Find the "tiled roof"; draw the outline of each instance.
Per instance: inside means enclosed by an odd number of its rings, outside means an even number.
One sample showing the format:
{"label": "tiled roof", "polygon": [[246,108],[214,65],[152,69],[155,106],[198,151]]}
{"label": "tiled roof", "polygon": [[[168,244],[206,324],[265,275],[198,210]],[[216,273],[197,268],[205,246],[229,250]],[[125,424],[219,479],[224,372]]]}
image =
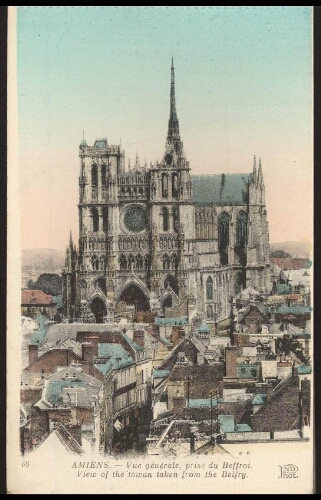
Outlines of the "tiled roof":
{"label": "tiled roof", "polygon": [[192,365],[188,366],[184,365],[175,365],[169,377],[169,382],[182,381],[187,382],[188,378],[190,381],[190,399],[207,399],[211,390],[215,389],[222,385],[223,375],[223,364],[217,364],[213,365]]}
{"label": "tiled roof", "polygon": [[266,399],[266,394],[257,394],[254,398],[252,402],[252,404],[257,405],[261,405],[265,403]]}
{"label": "tiled roof", "polygon": [[207,323],[205,322],[204,321],[198,329],[198,332],[210,333],[211,330],[210,329]]}
{"label": "tiled roof", "polygon": [[[94,365],[100,372],[106,375],[112,369],[117,369],[129,366],[133,363],[133,359],[126,351],[121,344],[115,343],[98,343],[98,352],[100,360],[98,363],[97,359]],[[105,362],[101,362],[103,358],[106,358]]]}
{"label": "tiled roof", "polygon": [[[275,314],[294,314],[292,315],[301,314],[306,314],[311,312],[313,307],[309,306],[294,306],[290,307],[286,306],[281,306],[275,309]],[[265,308],[267,312],[271,312],[271,308],[272,307],[268,306]]]}
{"label": "tiled roof", "polygon": [[221,432],[225,433],[228,432],[234,432],[235,430],[235,420],[234,415],[222,415],[222,414],[218,416],[219,421],[221,430]]}
{"label": "tiled roof", "polygon": [[123,333],[122,334],[123,337],[133,350],[140,352],[142,352],[144,349],[130,338],[127,334]]}
{"label": "tiled roof", "polygon": [[254,431],[282,431],[299,429],[300,425],[299,398],[299,377],[293,377],[285,386],[259,409],[251,418],[251,425]]}
{"label": "tiled roof", "polygon": [[75,380],[76,381],[66,380],[60,380],[58,381],[50,381],[47,388],[46,395],[46,400],[53,404],[63,403],[63,396],[64,388],[81,388],[85,385],[83,381]]}
{"label": "tiled roof", "polygon": [[63,396],[64,388],[77,388],[85,387],[90,401],[92,401],[94,396],[97,396],[102,383],[102,382],[91,376],[81,372],[71,367],[65,367],[65,368],[48,377],[42,400],[43,402],[47,401],[53,404],[63,404]]}
{"label": "tiled roof", "polygon": [[60,342],[52,348],[50,349],[52,350],[59,349],[63,350],[67,349],[72,350],[79,358],[82,354],[82,346],[80,342],[76,342],[75,340],[71,339],[67,339],[65,340]]}
{"label": "tiled roof", "polygon": [[303,365],[299,365],[298,368],[298,374],[311,374],[312,371],[311,366]]}
{"label": "tiled roof", "polygon": [[130,356],[129,355],[120,343],[99,343],[98,346],[98,356],[102,358],[108,358],[106,359],[115,358],[126,359]]}
{"label": "tiled roof", "polygon": [[160,318],[156,317],[155,320],[155,324],[159,325],[160,326],[178,326],[183,325],[181,326],[188,325],[188,318],[185,316],[182,317],[176,318]]}
{"label": "tiled roof", "polygon": [[250,176],[250,174],[246,174],[236,173],[237,174],[192,175],[193,195],[194,201],[196,205],[246,205],[248,198],[248,187]]}
{"label": "tiled roof", "polygon": [[42,345],[45,340],[47,333],[49,325],[46,316],[42,315],[41,315],[37,317],[38,329],[30,335],[29,340],[29,344],[34,345]]}
{"label": "tiled roof", "polygon": [[64,387],[62,391],[63,402],[69,405],[71,404],[78,407],[90,407],[92,402],[87,391],[85,387]]}
{"label": "tiled roof", "polygon": [[248,424],[244,424],[240,423],[242,424],[236,424],[236,432],[251,432],[252,430],[252,429]]}
{"label": "tiled roof", "polygon": [[52,432],[56,432],[59,438],[64,445],[68,447],[69,450],[75,453],[81,454],[83,451],[80,445],[72,436],[68,431],[64,425],[60,423],[58,423],[55,428]]}
{"label": "tiled roof", "polygon": [[217,407],[218,403],[219,400],[212,398],[212,405],[211,402],[211,398],[207,398],[209,399],[189,399],[188,402],[188,408],[211,408]]}
{"label": "tiled roof", "polygon": [[94,148],[101,149],[107,148],[108,144],[107,143],[107,139],[97,139],[94,144]]}
{"label": "tiled roof", "polygon": [[170,370],[159,370],[155,369],[153,372],[153,377],[156,378],[163,378],[167,377],[170,373]]}
{"label": "tiled roof", "polygon": [[21,295],[21,304],[24,305],[38,306],[38,305],[42,306],[43,305],[52,305],[53,303],[53,298],[52,296],[45,293],[41,290],[22,290]]}

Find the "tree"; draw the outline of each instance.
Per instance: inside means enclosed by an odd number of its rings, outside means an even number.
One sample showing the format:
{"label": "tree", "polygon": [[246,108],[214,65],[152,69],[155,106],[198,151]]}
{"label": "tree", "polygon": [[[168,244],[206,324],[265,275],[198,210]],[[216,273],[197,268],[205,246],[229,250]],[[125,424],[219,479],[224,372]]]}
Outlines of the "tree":
{"label": "tree", "polygon": [[304,354],[304,350],[302,344],[298,340],[294,339],[288,334],[284,334],[283,337],[276,340],[276,349],[279,354],[283,352],[287,357],[291,352],[302,362],[307,364],[307,360]]}
{"label": "tree", "polygon": [[270,257],[273,258],[292,258],[292,256],[288,253],[283,250],[279,249],[270,252]]}
{"label": "tree", "polygon": [[28,281],[28,289],[34,289],[41,290],[45,293],[54,296],[62,294],[62,278],[60,275],[53,273],[44,273],[39,276],[35,283],[31,280]]}

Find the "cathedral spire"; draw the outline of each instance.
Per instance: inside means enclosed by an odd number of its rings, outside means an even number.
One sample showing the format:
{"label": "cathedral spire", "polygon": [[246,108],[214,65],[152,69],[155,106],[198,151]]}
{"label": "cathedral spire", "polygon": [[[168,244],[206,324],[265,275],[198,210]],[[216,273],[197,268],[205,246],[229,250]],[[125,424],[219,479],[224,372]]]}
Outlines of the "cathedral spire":
{"label": "cathedral spire", "polygon": [[72,233],[70,229],[69,242],[69,248],[71,252],[73,250],[73,246]]}
{"label": "cathedral spire", "polygon": [[173,139],[180,140],[179,128],[179,124],[177,116],[176,106],[175,93],[175,75],[174,70],[173,57],[172,56],[171,74],[171,78],[170,99],[170,113],[168,125],[168,133],[167,138],[168,142],[172,142]]}
{"label": "cathedral spire", "polygon": [[263,176],[262,167],[261,158],[259,158],[259,162],[258,175],[257,180],[258,184],[263,184]]}
{"label": "cathedral spire", "polygon": [[140,161],[138,152],[137,151],[136,157],[135,166],[134,168],[136,169],[140,169]]}
{"label": "cathedral spire", "polygon": [[256,183],[257,177],[257,168],[256,159],[256,155],[254,155],[253,164],[253,182]]}

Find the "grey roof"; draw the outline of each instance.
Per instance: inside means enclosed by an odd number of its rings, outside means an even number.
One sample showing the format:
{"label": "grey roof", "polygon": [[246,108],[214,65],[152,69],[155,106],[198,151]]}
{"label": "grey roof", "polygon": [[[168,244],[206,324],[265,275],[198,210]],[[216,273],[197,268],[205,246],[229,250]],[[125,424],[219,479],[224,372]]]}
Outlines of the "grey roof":
{"label": "grey roof", "polygon": [[248,198],[248,186],[251,174],[236,173],[236,174],[192,175],[193,195],[194,201],[196,205],[210,205],[212,204],[225,206],[226,205],[243,205],[247,204]]}
{"label": "grey roof", "polygon": [[94,144],[94,148],[102,149],[107,148],[108,144],[107,143],[107,139],[97,139]]}

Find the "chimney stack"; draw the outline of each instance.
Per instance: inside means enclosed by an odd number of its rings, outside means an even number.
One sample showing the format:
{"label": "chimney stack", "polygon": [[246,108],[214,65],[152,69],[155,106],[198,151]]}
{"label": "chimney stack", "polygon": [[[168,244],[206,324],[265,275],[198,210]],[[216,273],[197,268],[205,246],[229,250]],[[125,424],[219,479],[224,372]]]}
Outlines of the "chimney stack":
{"label": "chimney stack", "polygon": [[144,347],[145,335],[145,333],[143,329],[134,329],[133,332],[133,341],[139,345],[139,346]]}
{"label": "chimney stack", "polygon": [[185,338],[185,329],[180,326],[177,325],[172,327],[171,342],[172,340],[172,348],[174,348],[178,345],[181,340]]}
{"label": "chimney stack", "polygon": [[237,348],[234,346],[229,346],[225,348],[225,367],[226,377],[237,378]]}
{"label": "chimney stack", "polygon": [[33,344],[29,344],[29,365],[38,359],[38,345]]}
{"label": "chimney stack", "polygon": [[92,344],[88,342],[82,344],[82,371],[83,373],[88,375],[92,375],[93,371],[94,358],[94,354],[95,346]]}

